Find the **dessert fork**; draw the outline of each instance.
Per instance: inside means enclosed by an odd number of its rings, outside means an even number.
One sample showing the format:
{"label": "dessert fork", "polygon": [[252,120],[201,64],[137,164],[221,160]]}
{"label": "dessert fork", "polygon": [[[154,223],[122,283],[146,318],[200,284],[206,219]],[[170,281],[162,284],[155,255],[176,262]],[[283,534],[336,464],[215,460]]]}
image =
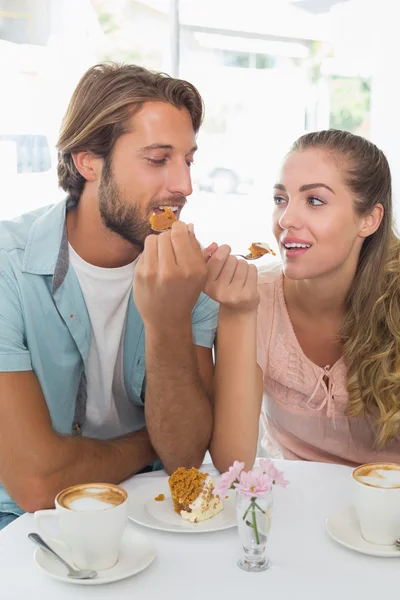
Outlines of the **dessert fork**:
{"label": "dessert fork", "polygon": [[250,253],[246,255],[240,254],[233,254],[233,256],[238,257],[244,258],[245,260],[249,260],[249,261],[253,260],[257,260],[263,256],[252,257],[251,253]]}

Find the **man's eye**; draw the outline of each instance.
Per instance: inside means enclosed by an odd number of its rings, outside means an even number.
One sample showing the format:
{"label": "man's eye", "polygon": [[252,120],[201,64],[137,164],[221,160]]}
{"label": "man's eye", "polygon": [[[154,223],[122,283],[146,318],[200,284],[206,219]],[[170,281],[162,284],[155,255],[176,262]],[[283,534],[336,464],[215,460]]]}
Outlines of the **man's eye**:
{"label": "man's eye", "polygon": [[161,166],[161,165],[165,164],[166,160],[166,158],[160,159],[155,159],[147,158],[146,160],[150,163],[157,166]]}

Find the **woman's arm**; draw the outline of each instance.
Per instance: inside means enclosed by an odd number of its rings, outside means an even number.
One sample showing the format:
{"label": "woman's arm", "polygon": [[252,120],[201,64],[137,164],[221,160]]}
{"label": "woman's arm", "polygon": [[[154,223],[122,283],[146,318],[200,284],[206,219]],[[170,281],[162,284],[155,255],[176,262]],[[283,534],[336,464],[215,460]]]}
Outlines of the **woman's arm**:
{"label": "woman's arm", "polygon": [[230,248],[222,245],[208,262],[208,276],[206,292],[220,303],[214,383],[213,431],[210,444],[210,453],[215,467],[220,471],[226,471],[235,460],[245,462],[247,468],[251,468],[256,457],[262,396],[262,381],[256,360],[257,307],[259,300],[257,288],[257,271],[255,267],[230,255]]}
{"label": "woman's arm", "polygon": [[252,468],[257,451],[262,394],[262,381],[259,375],[256,362],[256,323],[257,315],[256,310],[246,313],[238,314],[227,312],[221,307],[218,330],[218,345],[216,356],[214,399],[214,422],[210,450],[214,465],[221,472],[226,471],[235,460],[245,462],[247,470]]}

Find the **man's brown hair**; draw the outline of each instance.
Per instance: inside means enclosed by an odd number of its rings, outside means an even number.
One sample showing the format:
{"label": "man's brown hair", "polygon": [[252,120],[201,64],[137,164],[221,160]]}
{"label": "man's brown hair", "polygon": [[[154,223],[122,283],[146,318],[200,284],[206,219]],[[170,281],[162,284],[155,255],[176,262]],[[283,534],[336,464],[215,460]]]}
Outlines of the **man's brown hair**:
{"label": "man's brown hair", "polygon": [[86,151],[108,160],[117,139],[129,130],[129,121],[143,106],[145,102],[152,101],[168,102],[179,109],[186,108],[190,114],[195,134],[199,130],[203,116],[203,102],[199,93],[193,85],[184,80],[173,78],[163,73],[152,72],[142,67],[130,64],[103,63],[91,67],[83,76],[75,89],[64,117],[57,145],[58,153],[58,176],[59,184],[74,200],[78,201],[86,181],[76,168],[72,156],[75,152]]}

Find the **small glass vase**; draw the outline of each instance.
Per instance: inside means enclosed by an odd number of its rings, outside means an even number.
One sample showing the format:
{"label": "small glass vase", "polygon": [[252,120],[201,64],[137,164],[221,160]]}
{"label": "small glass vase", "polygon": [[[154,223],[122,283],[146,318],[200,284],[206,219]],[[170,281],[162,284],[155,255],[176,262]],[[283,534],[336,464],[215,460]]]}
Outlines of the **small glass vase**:
{"label": "small glass vase", "polygon": [[243,547],[243,554],[238,562],[238,566],[246,571],[257,572],[265,570],[269,568],[271,564],[265,553],[271,523],[273,499],[272,489],[259,497],[253,497],[251,498],[237,492],[236,497],[236,512],[239,536]]}

